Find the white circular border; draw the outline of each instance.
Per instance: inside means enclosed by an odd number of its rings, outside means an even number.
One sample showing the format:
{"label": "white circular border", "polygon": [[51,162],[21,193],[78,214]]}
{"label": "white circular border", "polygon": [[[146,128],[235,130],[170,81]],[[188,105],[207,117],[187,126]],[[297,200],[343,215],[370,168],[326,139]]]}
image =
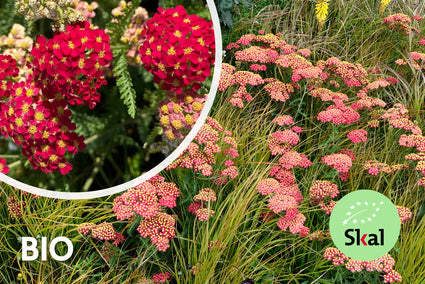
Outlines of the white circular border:
{"label": "white circular border", "polygon": [[60,199],[67,199],[71,200],[82,199],[89,199],[107,196],[121,192],[133,187],[143,182],[148,180],[163,170],[177,158],[188,146],[194,138],[204,123],[209,112],[213,104],[217,90],[219,81],[222,61],[222,42],[220,24],[216,8],[213,0],[207,0],[207,3],[212,19],[215,38],[215,58],[213,78],[209,93],[203,109],[193,128],[176,149],[159,164],[144,174],[132,180],[122,184],[104,189],[90,192],[59,192],[38,188],[18,181],[0,172],[0,180],[10,185],[30,193],[42,196]]}

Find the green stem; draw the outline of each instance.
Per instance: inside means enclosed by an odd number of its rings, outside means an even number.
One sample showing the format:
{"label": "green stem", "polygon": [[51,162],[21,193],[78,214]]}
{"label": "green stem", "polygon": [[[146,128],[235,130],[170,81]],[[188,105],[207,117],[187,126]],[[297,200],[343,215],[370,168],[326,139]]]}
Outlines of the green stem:
{"label": "green stem", "polygon": [[13,159],[21,157],[18,155],[9,155],[5,154],[7,155],[0,155],[0,158],[13,158]]}
{"label": "green stem", "polygon": [[17,161],[16,161],[8,165],[9,169],[11,169],[20,165],[21,163],[21,161],[19,160]]}
{"label": "green stem", "polygon": [[87,192],[91,186],[96,176],[100,169],[99,166],[101,163],[101,157],[96,157],[95,160],[95,167],[94,167],[92,172],[90,176],[86,181],[82,189],[83,192]]}

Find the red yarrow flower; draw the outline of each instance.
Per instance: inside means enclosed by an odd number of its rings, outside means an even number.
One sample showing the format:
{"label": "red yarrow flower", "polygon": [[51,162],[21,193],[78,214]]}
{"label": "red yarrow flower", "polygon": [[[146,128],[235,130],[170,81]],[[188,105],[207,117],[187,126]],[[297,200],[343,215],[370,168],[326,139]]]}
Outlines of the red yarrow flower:
{"label": "red yarrow flower", "polygon": [[205,81],[210,74],[212,65],[214,62],[214,53],[215,49],[214,38],[214,33],[211,21],[207,21],[195,15],[188,15],[183,6],[178,6],[174,8],[166,9],[158,8],[158,12],[151,19],[146,22],[146,26],[142,31],[142,36],[146,38],[138,50],[141,55],[141,60],[145,69],[153,74],[155,83],[159,84],[163,90],[172,90],[177,93],[180,94],[184,88],[190,86],[193,90],[197,90],[202,86],[198,83]]}

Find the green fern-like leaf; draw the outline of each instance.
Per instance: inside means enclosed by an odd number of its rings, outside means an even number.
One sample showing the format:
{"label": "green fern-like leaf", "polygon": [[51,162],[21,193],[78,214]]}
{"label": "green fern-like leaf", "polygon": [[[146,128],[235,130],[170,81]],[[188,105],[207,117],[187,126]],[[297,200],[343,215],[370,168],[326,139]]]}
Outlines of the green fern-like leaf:
{"label": "green fern-like leaf", "polygon": [[117,79],[117,86],[120,93],[120,97],[123,102],[128,108],[128,113],[133,119],[135,116],[137,107],[136,106],[136,92],[134,89],[132,79],[128,67],[128,63],[126,57],[127,52],[129,48],[129,45],[124,45],[121,41],[122,36],[127,28],[136,9],[142,0],[133,0],[130,5],[125,7],[120,15],[116,17],[116,21],[112,22],[112,21],[108,24],[108,28],[111,32],[111,45],[116,47],[113,51],[114,58],[113,63],[113,74]]}
{"label": "green fern-like leaf", "polygon": [[126,57],[126,50],[121,49],[117,51],[114,55],[114,64],[113,73],[117,78],[116,84],[120,93],[120,97],[123,102],[128,108],[128,113],[133,119],[135,116],[137,107],[136,104],[136,92],[134,89],[132,79],[129,71],[128,70],[128,65]]}

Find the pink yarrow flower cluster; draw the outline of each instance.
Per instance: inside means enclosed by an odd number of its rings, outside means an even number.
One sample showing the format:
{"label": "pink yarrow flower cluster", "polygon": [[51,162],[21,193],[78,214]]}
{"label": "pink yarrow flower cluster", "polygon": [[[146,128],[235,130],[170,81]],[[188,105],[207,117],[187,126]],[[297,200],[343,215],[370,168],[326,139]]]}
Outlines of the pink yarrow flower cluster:
{"label": "pink yarrow flower cluster", "polygon": [[92,20],[96,15],[95,10],[99,7],[98,3],[94,1],[89,4],[88,2],[84,1],[76,0],[72,0],[71,7],[75,9],[76,11],[80,11],[82,14],[85,20],[91,24],[92,24]]}
{"label": "pink yarrow flower cluster", "polygon": [[[297,132],[293,130],[294,128],[275,132],[271,134],[268,146],[271,151],[272,155],[282,155],[279,160],[279,164],[271,169],[270,176],[275,178],[267,178],[260,181],[256,188],[259,193],[268,197],[268,208],[275,214],[286,213],[278,219],[277,226],[285,232],[288,228],[293,235],[298,233],[302,236],[307,236],[310,230],[303,225],[306,218],[297,208],[303,197],[295,181],[295,177],[292,172],[293,168],[298,167],[308,168],[312,164],[305,154],[301,154],[291,148],[299,143],[299,136]],[[292,117],[287,115],[276,117],[274,122],[283,125],[290,125],[294,123]]]}
{"label": "pink yarrow flower cluster", "polygon": [[313,183],[310,189],[310,197],[312,204],[318,204],[325,212],[328,216],[332,211],[336,203],[335,201],[331,199],[336,197],[339,193],[338,186],[330,181],[324,180],[317,180],[313,182]]}
{"label": "pink yarrow flower cluster", "polygon": [[314,205],[322,201],[326,198],[334,198],[339,194],[338,187],[337,185],[332,182],[325,180],[318,180],[314,181],[310,189],[310,195],[311,201]]}
{"label": "pink yarrow flower cluster", "polygon": [[[192,169],[197,172],[201,172],[205,176],[213,176],[215,180],[215,184],[224,184],[230,179],[236,178],[238,174],[237,168],[234,164],[233,159],[238,157],[237,145],[230,131],[225,131],[221,125],[214,119],[207,117],[205,124],[203,125],[193,141],[189,145],[187,149],[174,161],[167,167],[167,171],[179,167]],[[218,165],[216,165],[216,155],[221,154],[228,158],[224,165],[224,169],[220,170]]]}
{"label": "pink yarrow flower cluster", "polygon": [[154,284],[165,283],[167,283],[169,278],[171,277],[171,273],[167,272],[163,273],[159,273],[155,274],[152,276],[152,280]]}
{"label": "pink yarrow flower cluster", "polygon": [[91,232],[92,237],[100,240],[109,241],[113,240],[114,245],[118,246],[121,242],[122,243],[125,239],[122,233],[118,232],[116,232],[114,228],[112,223],[104,222],[102,223],[97,225],[92,223],[83,223],[78,226],[78,232],[84,235],[86,235],[90,233]]}
{"label": "pink yarrow flower cluster", "polygon": [[181,94],[177,94],[174,92],[169,92],[166,99],[159,103],[159,112],[160,124],[166,136],[169,140],[180,140],[184,138],[196,122],[203,108],[206,99],[206,95],[200,95],[199,93],[189,89],[190,90],[184,90]]}
{"label": "pink yarrow flower cluster", "polygon": [[347,136],[351,141],[353,143],[357,143],[366,142],[367,140],[367,136],[368,132],[367,131],[362,129],[357,129],[359,130],[353,130],[348,133]]}
{"label": "pink yarrow flower cluster", "polygon": [[25,78],[30,71],[30,69],[27,65],[28,60],[30,52],[33,47],[33,39],[25,35],[25,27],[19,24],[13,24],[12,28],[7,36],[0,36],[0,53],[3,55],[8,55],[12,57],[16,62],[19,69],[19,80],[25,80]]}
{"label": "pink yarrow flower cluster", "polygon": [[211,202],[215,202],[217,200],[215,192],[210,188],[204,188],[200,190],[198,194],[193,197],[193,201],[195,201],[190,205],[189,206],[188,211],[191,213],[196,216],[199,221],[208,221],[215,213],[216,212],[210,209],[211,205]]}
{"label": "pink yarrow flower cluster", "polygon": [[406,34],[409,34],[413,32],[420,33],[419,30],[414,27],[411,26],[411,18],[407,15],[399,13],[398,14],[394,14],[384,18],[382,23],[386,25],[390,30],[393,30],[398,32],[402,32]]}
{"label": "pink yarrow flower cluster", "polygon": [[326,259],[331,261],[335,265],[345,265],[346,268],[352,272],[359,272],[363,270],[370,271],[375,271],[380,272],[386,274],[383,275],[384,283],[402,282],[402,277],[399,273],[394,270],[395,260],[388,254],[387,254],[377,259],[370,261],[360,261],[352,259],[348,257],[336,248],[330,247],[325,250],[324,255]]}
{"label": "pink yarrow flower cluster", "polygon": [[376,160],[369,160],[368,162],[367,160],[363,166],[363,169],[368,171],[368,173],[372,175],[376,175],[381,172],[384,173],[389,174],[397,170],[408,168],[409,168],[409,164],[397,164],[390,166],[388,164],[380,162]]}
{"label": "pink yarrow flower cluster", "polygon": [[347,173],[351,167],[352,165],[352,159],[347,154],[343,154],[340,153],[336,154],[332,154],[322,157],[322,162],[337,170],[338,173]]}
{"label": "pink yarrow flower cluster", "polygon": [[298,133],[290,129],[287,129],[283,131],[278,131],[271,134],[269,141],[268,146],[271,151],[272,155],[283,154],[287,152],[291,149],[292,146],[297,145],[300,139]]}
{"label": "pink yarrow flower cluster", "polygon": [[115,198],[113,204],[113,210],[118,220],[124,220],[133,218],[136,214],[143,218],[137,230],[143,238],[149,237],[160,251],[166,251],[169,246],[169,240],[175,237],[175,219],[171,216],[162,212],[162,207],[171,208],[176,207],[176,199],[180,196],[180,191],[174,183],[169,182],[165,182],[165,178],[158,175],[135,187],[128,190],[123,194]]}
{"label": "pink yarrow flower cluster", "polygon": [[25,200],[19,200],[17,197],[13,196],[8,199],[7,204],[8,212],[11,219],[20,219],[25,211],[27,204]]}

